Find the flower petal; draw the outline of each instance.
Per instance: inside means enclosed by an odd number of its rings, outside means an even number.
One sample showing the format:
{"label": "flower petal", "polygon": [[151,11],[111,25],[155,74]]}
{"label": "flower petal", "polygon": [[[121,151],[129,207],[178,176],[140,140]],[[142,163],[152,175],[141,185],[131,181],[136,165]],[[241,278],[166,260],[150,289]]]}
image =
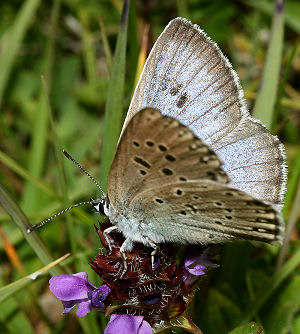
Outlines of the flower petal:
{"label": "flower petal", "polygon": [[63,301],[62,303],[64,308],[63,313],[64,314],[68,313],[77,305],[77,301]]}
{"label": "flower petal", "polygon": [[102,284],[99,289],[96,290],[99,290],[101,293],[101,300],[104,301],[110,292],[111,290],[106,284]]}
{"label": "flower petal", "polygon": [[207,268],[203,265],[199,264],[195,264],[195,265],[190,268],[191,267],[188,267],[186,268],[190,274],[196,275],[197,276],[204,275],[205,273],[205,271],[203,271]]}
{"label": "flower petal", "polygon": [[185,268],[187,269],[186,266],[190,266],[193,263],[201,264],[207,266],[214,268],[217,268],[219,265],[210,260],[208,253],[209,249],[204,250],[202,246],[194,245],[189,245],[186,247],[186,251],[184,263]]}
{"label": "flower petal", "polygon": [[193,257],[187,257],[184,261],[184,266],[187,270],[188,268],[188,267],[194,263],[196,259]]}
{"label": "flower petal", "polygon": [[88,276],[86,272],[81,272],[73,274],[72,275],[72,276],[77,277],[83,280],[88,281]]}
{"label": "flower petal", "polygon": [[150,325],[147,321],[143,320],[141,325],[138,331],[138,334],[151,334],[153,333],[152,329]]}
{"label": "flower petal", "polygon": [[86,301],[84,301],[79,303],[78,306],[76,313],[78,317],[83,317],[87,315],[91,310],[92,309],[92,305],[90,300]]}
{"label": "flower petal", "polygon": [[[144,316],[137,316],[129,315],[121,314],[123,315],[116,314],[112,314],[109,322],[107,326],[104,331],[104,334],[116,334],[120,333],[125,334],[152,334],[152,330],[150,326],[150,330],[149,332],[149,327],[150,325],[145,321],[143,321]],[[145,322],[145,324],[142,323]],[[146,325],[148,324],[149,326]]]}
{"label": "flower petal", "polygon": [[109,294],[111,290],[107,285],[103,284],[100,288],[94,290],[90,293],[89,294],[89,299],[91,300],[92,304],[93,307],[98,308],[104,308],[105,306],[103,302],[106,298],[108,294]]}
{"label": "flower petal", "polygon": [[49,281],[49,287],[53,294],[59,299],[63,301],[77,300],[84,299],[88,298],[88,292],[94,290],[95,287],[87,280],[87,275],[83,275],[84,273],[79,273],[72,275],[67,275],[65,274],[52,277]]}

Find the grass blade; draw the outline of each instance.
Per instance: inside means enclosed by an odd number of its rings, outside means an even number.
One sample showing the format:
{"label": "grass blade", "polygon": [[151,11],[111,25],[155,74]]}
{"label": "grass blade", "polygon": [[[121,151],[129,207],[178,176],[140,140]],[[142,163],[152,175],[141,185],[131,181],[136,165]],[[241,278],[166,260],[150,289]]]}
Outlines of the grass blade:
{"label": "grass blade", "polygon": [[[300,204],[300,177],[298,180],[298,185],[297,190],[291,212],[288,218],[286,228],[285,236],[282,248],[281,248],[278,260],[277,266],[277,270],[279,270],[286,256],[288,249],[288,248],[292,233],[295,228],[298,221]],[[299,176],[299,171],[298,174]]]}
{"label": "grass blade", "polygon": [[125,77],[125,70],[126,50],[127,40],[128,18],[128,14],[130,2],[129,0],[125,0],[121,20],[114,57],[112,71],[109,83],[107,101],[105,111],[105,124],[103,138],[101,158],[101,165],[100,172],[101,186],[105,191],[107,187],[107,179],[109,170],[114,154],[120,132],[123,113],[123,101]]}
{"label": "grass blade", "polygon": [[106,62],[109,73],[111,72],[112,66],[112,56],[108,40],[104,23],[102,19],[100,17],[99,22],[101,36],[101,40],[102,42],[105,55]]}
{"label": "grass blade", "polygon": [[134,86],[136,87],[137,84],[144,66],[147,56],[147,49],[149,34],[150,25],[148,24],[146,24],[143,31],[141,47],[139,54],[137,68],[135,78]]}
{"label": "grass blade", "polygon": [[32,175],[15,161],[6,154],[4,152],[0,151],[0,162],[4,164],[18,175],[27,181],[32,183],[33,184],[40,190],[46,194],[56,199],[60,198],[59,197],[59,196],[49,185]]}
{"label": "grass blade", "polygon": [[[68,196],[66,180],[63,164],[62,157],[62,150],[60,146],[56,130],[53,114],[50,103],[49,98],[46,82],[44,77],[42,77],[43,86],[44,90],[45,98],[47,102],[47,107],[49,114],[51,128],[53,137],[54,149],[57,162],[58,173],[59,183],[62,190],[63,205],[66,207],[70,204]],[[70,246],[73,254],[77,253],[76,252],[76,243],[75,239],[74,230],[72,223],[68,214],[66,214],[66,218],[68,229],[68,234],[70,242]]]}
{"label": "grass blade", "polygon": [[274,0],[274,12],[272,25],[270,42],[267,53],[261,86],[256,102],[254,106],[253,115],[255,118],[259,119],[265,124],[268,129],[271,129],[273,117],[274,108],[276,100],[276,96],[279,80],[279,75],[283,43],[284,31],[284,0]]}
{"label": "grass blade", "polygon": [[[39,178],[41,176],[44,166],[47,141],[48,139],[47,134],[49,120],[47,102],[42,91],[41,90],[39,99],[38,108],[36,111],[36,118],[31,133],[31,138],[32,144],[29,159],[28,169],[31,174]],[[44,70],[46,74],[45,76],[49,87],[51,87],[52,77],[52,69],[54,61],[54,52],[56,32],[57,28],[60,9],[61,0],[54,0],[51,15],[51,31],[46,51]],[[28,182],[25,186],[24,196],[22,201],[23,207],[26,212],[33,212],[38,208],[40,201],[40,194],[34,185]]]}
{"label": "grass blade", "polygon": [[287,191],[285,196],[285,200],[284,207],[282,211],[284,218],[287,219],[290,208],[292,204],[293,199],[297,190],[298,180],[299,178],[300,180],[300,151],[299,149],[294,159],[293,164],[291,164],[292,167],[290,171],[290,175],[287,186]]}
{"label": "grass blade", "polygon": [[53,267],[64,260],[69,256],[70,256],[70,253],[67,253],[67,254],[52,262],[35,272],[20,279],[3,287],[0,288],[0,303],[2,302],[12,295],[13,295],[19,290],[24,288],[33,281],[40,276],[41,276],[47,273]]}
{"label": "grass blade", "polygon": [[[49,251],[46,247],[37,233],[33,232],[29,234],[27,233],[27,229],[29,226],[29,222],[27,218],[24,213],[14,200],[10,197],[6,190],[5,190],[0,183],[0,203],[23,233],[25,238],[42,262],[43,264],[47,265],[54,261]],[[58,268],[51,268],[50,271],[51,275],[55,275],[62,274],[62,270]]]}
{"label": "grass blade", "polygon": [[1,40],[1,44],[0,51],[1,49],[0,60],[0,106],[2,105],[2,101],[6,85],[9,78],[12,67],[16,58],[19,47],[23,40],[27,30],[32,22],[32,19],[41,0],[28,0],[25,1],[9,31],[5,34],[3,39]]}
{"label": "grass blade", "polygon": [[176,0],[176,4],[178,15],[185,18],[190,19],[190,17],[188,7],[188,1],[186,0]]}
{"label": "grass blade", "polygon": [[274,130],[275,127],[277,123],[278,118],[281,105],[281,99],[283,98],[285,87],[287,83],[293,61],[297,51],[299,44],[299,40],[297,40],[293,46],[287,62],[286,68],[284,72],[283,78],[278,91],[278,95],[275,107],[273,120],[272,129]]}
{"label": "grass blade", "polygon": [[81,37],[83,48],[83,57],[86,75],[88,80],[88,83],[92,85],[95,84],[97,77],[96,78],[97,73],[96,58],[95,51],[93,46],[94,42],[93,39],[93,35],[89,28],[89,23],[90,19],[89,17],[89,13],[85,6],[79,10],[79,16],[82,29],[81,32]]}

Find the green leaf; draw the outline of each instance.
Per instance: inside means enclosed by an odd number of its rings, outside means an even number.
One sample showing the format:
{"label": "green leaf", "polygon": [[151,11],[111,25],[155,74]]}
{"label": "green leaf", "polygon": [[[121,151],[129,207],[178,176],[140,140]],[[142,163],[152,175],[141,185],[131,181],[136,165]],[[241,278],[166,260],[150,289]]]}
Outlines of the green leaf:
{"label": "green leaf", "polygon": [[100,176],[102,188],[106,191],[107,185],[107,179],[109,170],[114,154],[121,129],[123,112],[123,101],[125,77],[125,69],[126,51],[127,39],[128,19],[128,15],[130,0],[125,0],[121,20],[117,42],[114,57],[112,71],[109,83],[106,107],[105,110],[105,122],[102,146]]}
{"label": "green leaf", "polygon": [[20,311],[20,307],[14,298],[10,298],[2,303],[0,306],[0,323],[1,333],[6,334],[35,334],[36,332],[33,327],[29,318],[24,311]]}
{"label": "green leaf", "polygon": [[228,334],[263,334],[264,332],[263,328],[258,324],[253,322],[250,323],[245,325],[240,326],[236,328]]}
{"label": "green leaf", "polygon": [[300,261],[300,249],[298,249],[293,255],[282,267],[265,286],[263,286],[261,290],[257,293],[253,301],[251,301],[246,309],[243,313],[243,316],[238,320],[237,324],[245,323],[252,319],[255,314],[259,311],[269,298],[273,295],[275,291],[279,286],[295,268],[299,265]]}
{"label": "green leaf", "polygon": [[292,327],[292,329],[291,334],[296,334],[300,333],[300,314],[298,314],[298,316],[297,314],[293,320]]}
{"label": "green leaf", "polygon": [[159,329],[155,329],[153,333],[157,334],[161,333],[167,329],[178,328],[183,329],[191,333],[196,334],[203,334],[201,330],[194,324],[190,317],[189,317],[187,312],[184,312],[184,313],[177,317],[168,321],[164,322],[164,324]]}
{"label": "green leaf", "polygon": [[[60,187],[61,187],[64,207],[68,207],[69,203],[68,193],[67,188],[65,173],[62,158],[62,151],[57,134],[55,121],[54,120],[54,116],[50,104],[48,92],[46,83],[44,77],[42,77],[44,92],[49,114],[51,129],[52,131],[54,148],[57,164],[58,175]],[[68,233],[70,244],[71,249],[73,254],[76,254],[76,246],[75,237],[74,233],[75,233],[73,225],[69,215],[66,215],[66,219],[68,228]]]}
{"label": "green leaf", "polygon": [[294,316],[300,309],[300,275],[294,277],[284,286],[282,286],[282,289],[277,292],[263,310],[262,315],[262,322],[265,329],[266,333],[279,334],[285,334],[289,333],[291,324]]}
{"label": "green leaf", "polygon": [[[234,327],[234,319],[235,319],[241,316],[241,312],[237,304],[233,300],[235,296],[230,290],[225,293],[215,289],[209,289],[209,293],[207,298],[206,303],[203,307],[203,314],[201,314],[200,322],[204,333],[220,333],[218,334],[226,333],[232,328]],[[227,285],[222,288],[227,290]]]}

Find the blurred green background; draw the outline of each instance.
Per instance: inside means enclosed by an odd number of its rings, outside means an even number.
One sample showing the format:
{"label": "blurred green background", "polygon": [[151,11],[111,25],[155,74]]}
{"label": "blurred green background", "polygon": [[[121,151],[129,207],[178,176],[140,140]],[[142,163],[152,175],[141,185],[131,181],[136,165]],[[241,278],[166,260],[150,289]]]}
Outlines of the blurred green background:
{"label": "blurred green background", "polygon": [[[226,0],[164,0],[131,1],[128,20],[128,32],[126,48],[126,31],[119,34],[118,48],[114,56],[123,4],[121,0],[14,0],[0,2],[0,181],[2,185],[0,215],[0,332],[12,334],[51,333],[102,333],[107,320],[95,311],[79,322],[74,314],[61,316],[62,307],[48,289],[49,274],[43,275],[34,281],[21,279],[68,252],[73,254],[58,267],[50,269],[51,273],[87,271],[90,279],[97,286],[100,282],[88,267],[88,262],[97,252],[100,245],[93,226],[98,219],[89,208],[74,209],[71,213],[58,218],[32,236],[24,235],[26,220],[13,201],[17,202],[33,224],[76,202],[100,195],[91,181],[59,153],[63,147],[105,186],[107,170],[119,131],[106,128],[105,113],[115,113],[119,128],[126,114],[143,59],[167,23],[174,17],[183,16],[196,23],[218,44],[231,61],[240,78],[249,107],[285,145],[289,169],[289,180],[284,213],[288,228],[288,234],[283,247],[243,243],[227,245],[220,248],[221,265],[203,284],[191,308],[192,317],[204,333],[227,333],[235,327],[253,320],[261,324],[268,334],[300,333],[300,308],[299,237],[300,178],[300,51],[299,44],[300,22],[300,1],[286,1],[284,15],[279,9],[274,15],[274,2],[265,0],[230,1]],[[104,141],[109,152],[100,153],[105,132]],[[149,26],[149,34],[144,33]]]}

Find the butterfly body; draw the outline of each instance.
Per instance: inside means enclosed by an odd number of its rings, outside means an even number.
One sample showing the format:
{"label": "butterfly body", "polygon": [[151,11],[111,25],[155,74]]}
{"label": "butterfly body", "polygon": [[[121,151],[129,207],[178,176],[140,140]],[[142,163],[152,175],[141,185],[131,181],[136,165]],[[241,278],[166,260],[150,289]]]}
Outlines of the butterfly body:
{"label": "butterfly body", "polygon": [[104,210],[104,214],[109,218],[110,222],[114,224],[117,228],[117,230],[123,234],[127,241],[126,247],[122,247],[124,252],[129,251],[132,249],[134,242],[139,242],[147,246],[151,247],[151,245],[160,243],[166,241],[163,236],[150,225],[145,223],[141,220],[137,218],[133,217],[129,217],[115,210],[112,206],[108,204],[107,208]]}

